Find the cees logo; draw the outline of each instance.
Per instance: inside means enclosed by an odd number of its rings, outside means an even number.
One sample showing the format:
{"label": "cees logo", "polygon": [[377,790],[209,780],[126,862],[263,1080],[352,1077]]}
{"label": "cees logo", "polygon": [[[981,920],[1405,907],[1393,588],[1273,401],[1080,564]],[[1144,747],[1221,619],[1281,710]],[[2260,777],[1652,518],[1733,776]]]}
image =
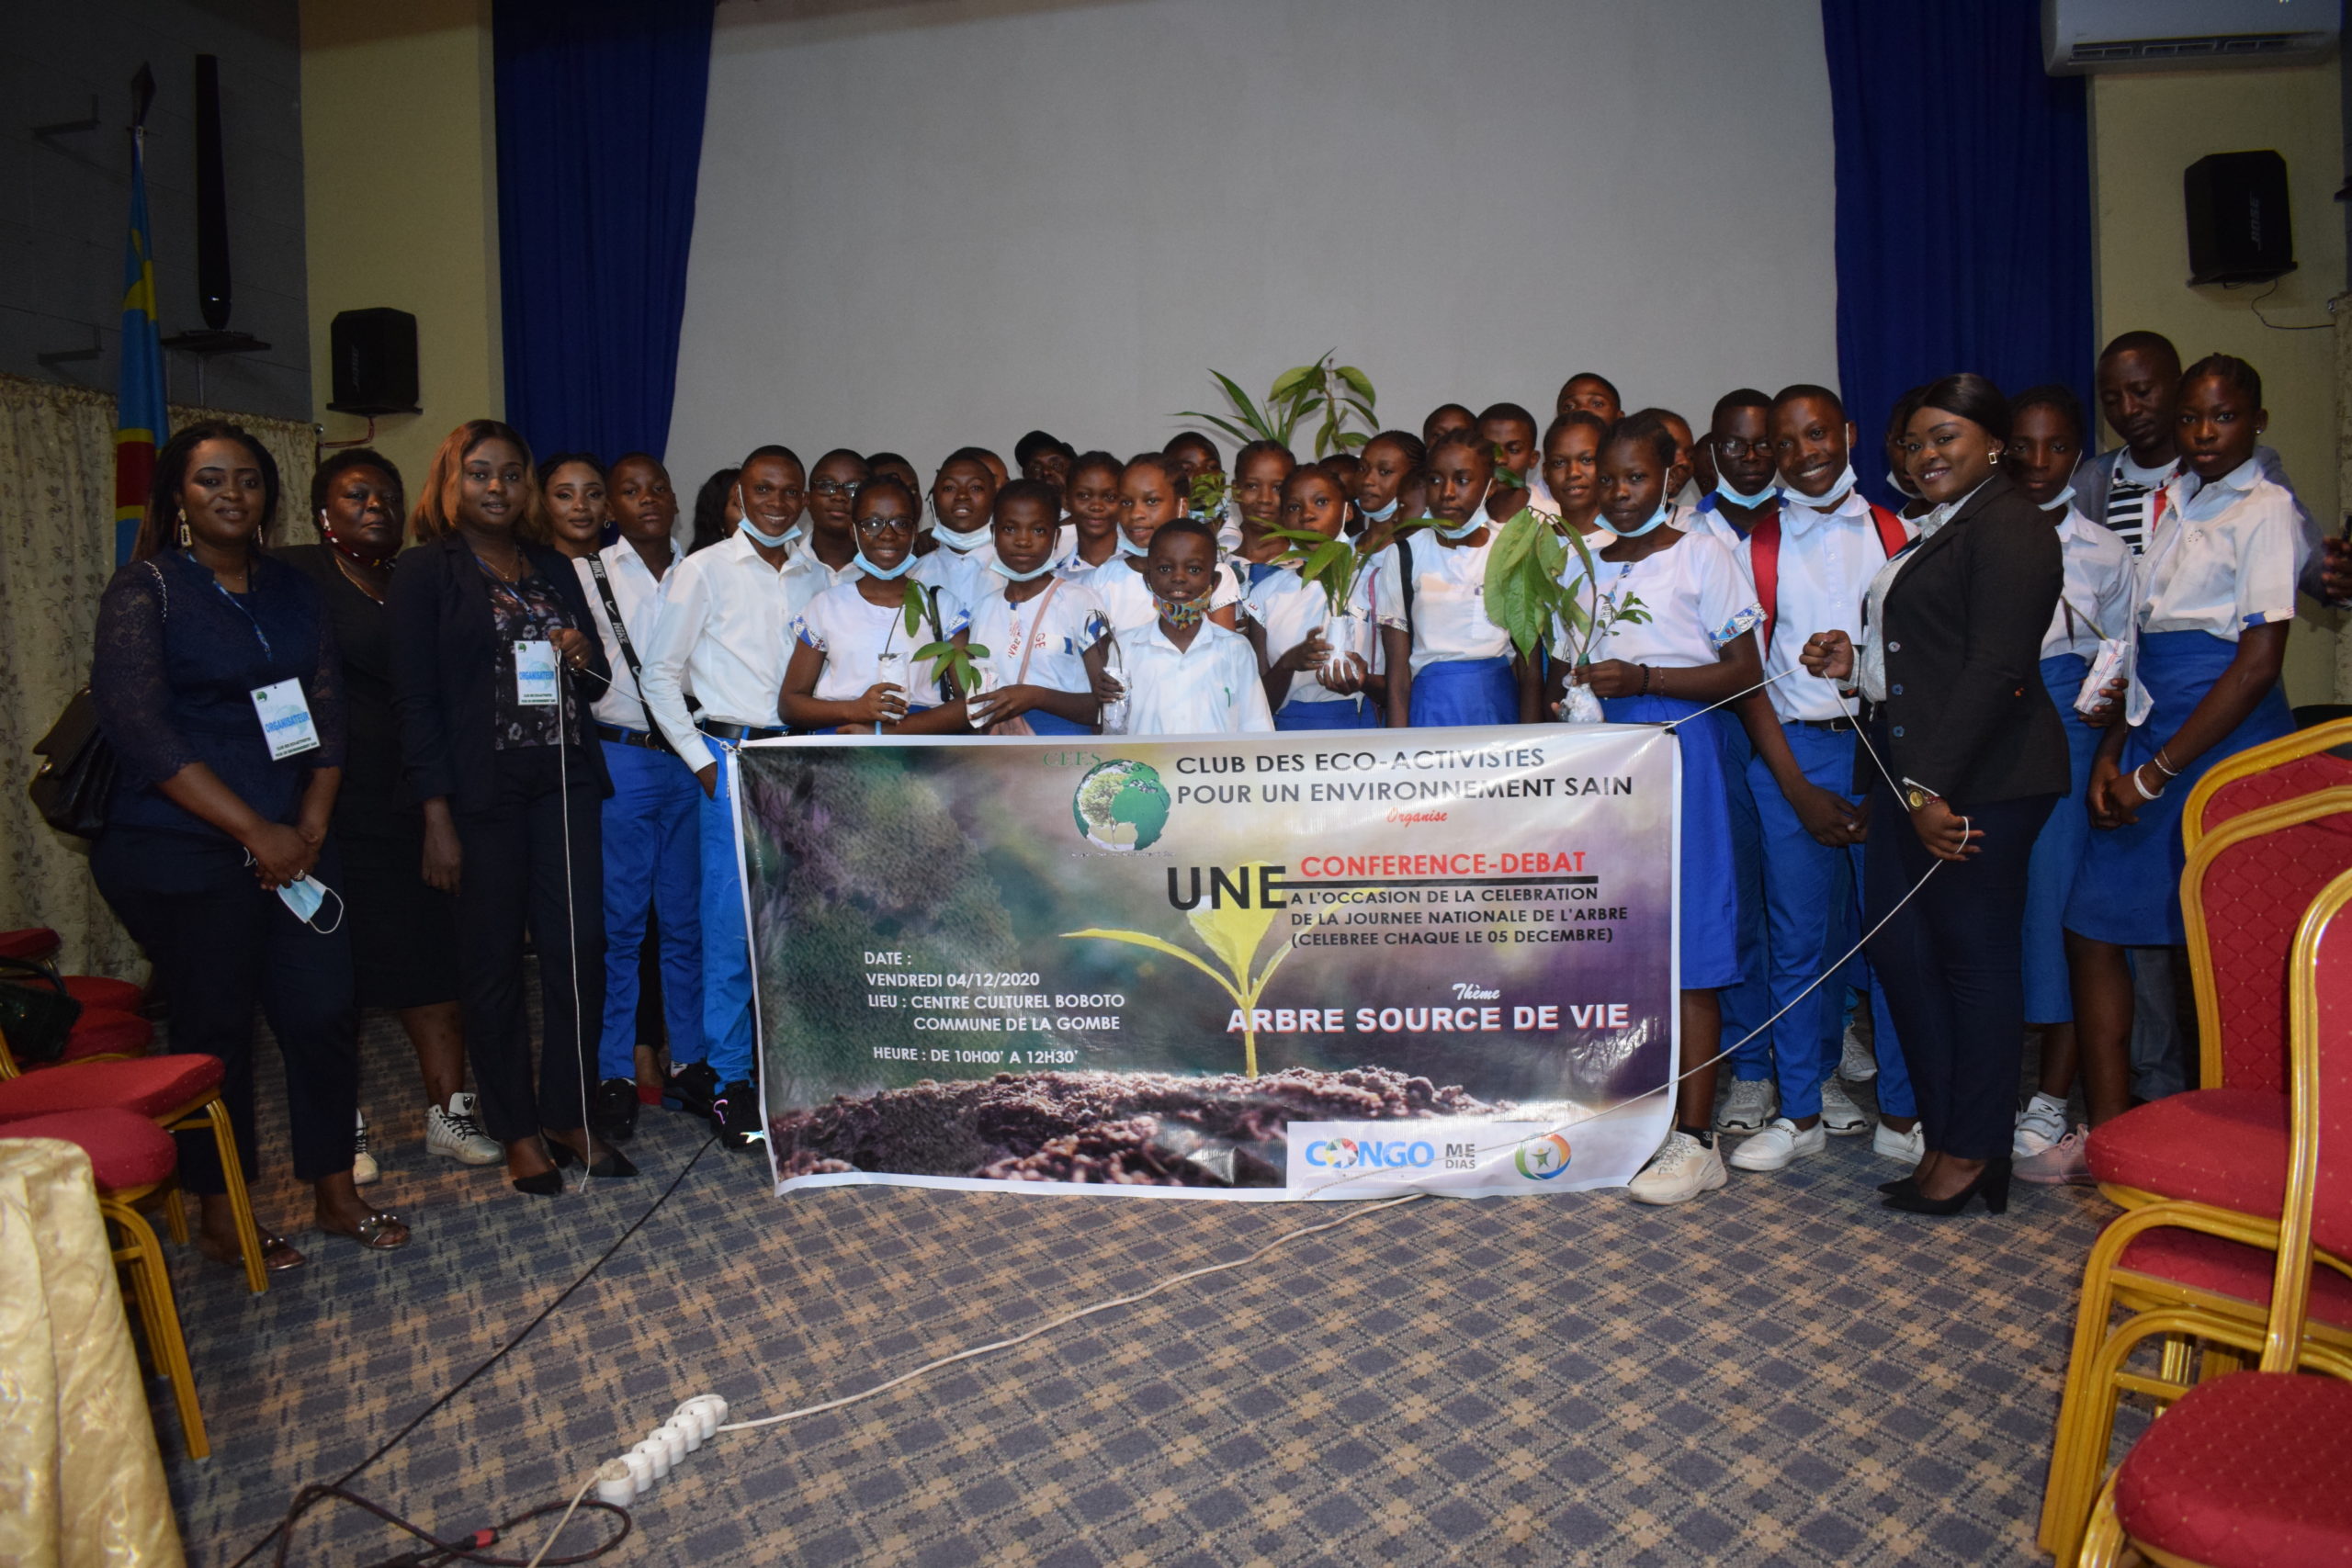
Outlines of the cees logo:
{"label": "cees logo", "polygon": [[1436,1147],[1425,1141],[1411,1142],[1332,1138],[1307,1145],[1305,1158],[1309,1167],[1321,1169],[1403,1168],[1422,1169],[1435,1166]]}
{"label": "cees logo", "polygon": [[1172,802],[1156,770],[1143,762],[1115,758],[1098,763],[1082,776],[1073,795],[1073,817],[1078,832],[1089,844],[1104,851],[1127,852],[1148,849],[1159,840],[1167,825]]}
{"label": "cees logo", "polygon": [[1565,1173],[1571,1165],[1571,1150],[1568,1142],[1558,1134],[1550,1134],[1519,1145],[1514,1154],[1514,1162],[1520,1175],[1532,1180],[1549,1180]]}

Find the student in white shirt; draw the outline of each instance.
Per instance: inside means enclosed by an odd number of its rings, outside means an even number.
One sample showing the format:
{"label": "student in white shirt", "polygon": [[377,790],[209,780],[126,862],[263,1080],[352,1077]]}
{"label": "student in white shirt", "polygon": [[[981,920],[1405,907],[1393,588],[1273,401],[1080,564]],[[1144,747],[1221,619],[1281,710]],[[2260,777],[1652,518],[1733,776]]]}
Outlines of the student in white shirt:
{"label": "student in white shirt", "polygon": [[1363,525],[1354,542],[1361,554],[1376,555],[1390,546],[1399,525],[1425,514],[1427,449],[1421,439],[1404,430],[1385,430],[1370,438],[1361,449],[1353,492],[1355,512]]}
{"label": "student in white shirt", "polygon": [[1055,573],[1055,556],[1061,532],[1057,518],[1059,491],[1040,481],[1023,479],[1007,484],[995,497],[990,587],[970,609],[969,644],[990,650],[984,660],[994,683],[973,709],[986,708],[983,721],[992,734],[1084,735],[1095,733],[1099,705],[1096,692],[1105,671],[1110,619],[1090,587]]}
{"label": "student in white shirt", "polygon": [[1598,465],[1600,446],[1609,428],[1595,415],[1582,409],[1571,409],[1556,416],[1545,431],[1542,441],[1543,472],[1556,526],[1565,534],[1570,530],[1588,538],[1605,537],[1597,518],[1599,504]]}
{"label": "student in white shirt", "polygon": [[2084,411],[2071,390],[2055,383],[2028,389],[2014,400],[2003,468],[2027,498],[2052,518],[2060,538],[2064,576],[2061,598],[2042,643],[2040,675],[2062,722],[2070,758],[2069,791],[2055,806],[2035,840],[2029,864],[2022,966],[2027,1024],[2041,1030],[2040,1085],[2015,1125],[2012,1152],[2018,1179],[2046,1184],[2088,1180],[2081,1135],[2068,1136],[2067,1105],[2076,1068],[2075,1032],[2062,920],[2091,830],[2084,796],[2105,725],[2120,720],[2127,678],[2107,683],[2113,700],[2093,719],[2077,712],[2075,703],[2102,638],[2131,639],[2135,608],[2133,555],[2120,535],[2074,511],[2071,479],[2083,446]]}
{"label": "student in white shirt", "polygon": [[1206,617],[1205,605],[1214,584],[1221,576],[1214,535],[1206,525],[1182,518],[1160,525],[1153,534],[1147,568],[1159,615],[1151,623],[1118,633],[1119,678],[1128,705],[1127,734],[1170,735],[1269,732],[1274,728],[1254,651],[1246,638]]}
{"label": "student in white shirt", "polygon": [[[1318,536],[1360,563],[1345,599],[1345,616],[1336,615],[1325,586],[1304,579],[1295,561],[1283,563],[1252,581],[1244,600],[1244,630],[1257,649],[1277,730],[1378,728],[1385,707],[1380,694],[1365,694],[1374,682],[1374,598],[1377,579],[1393,560],[1393,550],[1363,561],[1339,537],[1347,507],[1340,481],[1320,465],[1296,468],[1283,487],[1281,525],[1285,532]],[[1303,545],[1305,541],[1275,539],[1277,543]],[[1345,638],[1335,647],[1329,636]]]}
{"label": "student in white shirt", "polygon": [[673,565],[676,504],[666,469],[650,455],[632,452],[611,466],[608,509],[622,538],[589,558],[575,560],[594,630],[602,639],[611,677],[591,711],[614,789],[602,807],[605,984],[592,1126],[610,1142],[632,1136],[640,1100],[636,1056],[640,968],[649,909],[658,910],[662,999],[673,1071],[703,1061],[699,812],[702,796],[693,774],[662,738],[636,679],[663,603],[662,580]]}
{"label": "student in white shirt", "polygon": [[871,471],[859,453],[836,448],[821,457],[810,469],[805,533],[783,569],[788,611],[796,616],[819,594],[855,579],[857,543],[850,522],[854,502]]}
{"label": "student in white shirt", "polygon": [[1513,724],[1532,716],[1539,697],[1531,679],[1521,694],[1527,662],[1515,656],[1509,634],[1487,615],[1485,596],[1486,564],[1502,521],[1487,510],[1495,468],[1492,444],[1474,430],[1448,430],[1429,453],[1429,505],[1435,524],[1399,543],[1405,580],[1396,610],[1382,611],[1388,630],[1389,724],[1390,728]]}
{"label": "student in white shirt", "polygon": [[2092,833],[2064,914],[2081,1069],[2093,1128],[2127,1109],[2133,990],[2124,948],[2185,944],[2177,886],[2185,860],[2179,813],[2197,781],[2219,761],[2293,729],[2278,680],[2305,546],[2292,496],[2263,475],[2254,452],[2267,421],[2257,373],[2238,358],[2214,355],[2190,367],[2179,385],[2175,432],[2184,468],[2151,500],[2149,542],[2139,570],[2135,673],[2126,706],[2131,727],[2108,730],[2086,786]]}
{"label": "student in white shirt", "polygon": [[[896,479],[871,480],[857,495],[853,512],[858,576],[820,594],[806,605],[791,627],[793,645],[778,701],[786,722],[797,729],[864,733],[948,734],[967,728],[964,694],[942,680],[941,660],[916,656],[933,644],[967,645],[967,607],[949,590],[919,584],[910,577],[916,521],[915,503]],[[896,657],[904,677],[894,680],[882,660]]]}
{"label": "student in white shirt", "polygon": [[[1092,589],[1110,616],[1114,633],[1151,625],[1158,614],[1144,571],[1149,542],[1159,526],[1185,516],[1184,486],[1177,458],[1148,451],[1126,463],[1121,480],[1119,554],[1084,573],[1073,570],[1069,576]],[[1234,573],[1220,565],[1209,595],[1208,619],[1225,629],[1234,629],[1239,594]]]}
{"label": "student in white shirt", "polygon": [[[1562,581],[1591,616],[1584,636],[1555,625],[1549,693],[1555,705],[1570,682],[1590,689],[1609,723],[1670,723],[1682,756],[1679,945],[1681,1078],[1673,1125],[1657,1154],[1627,1189],[1635,1201],[1663,1205],[1686,1201],[1727,1181],[1712,1128],[1721,1030],[1719,992],[1739,981],[1737,886],[1734,871],[1724,737],[1731,727],[1727,714],[1711,709],[1758,683],[1760,664],[1752,631],[1762,614],[1744,571],[1728,550],[1705,534],[1681,534],[1669,525],[1669,487],[1679,472],[1674,438],[1662,419],[1637,414],[1621,423],[1605,444],[1600,471],[1601,542],[1590,565],[1573,552]],[[1784,1119],[1742,1149],[1743,1156],[1779,1139],[1776,1162],[1748,1162],[1748,1168],[1771,1169],[1824,1146],[1817,1124],[1803,1129]]]}
{"label": "student in white shirt", "polygon": [[1112,453],[1098,450],[1082,454],[1072,463],[1063,492],[1071,546],[1054,565],[1057,576],[1076,577],[1120,560],[1121,484],[1125,466]]}
{"label": "student in white shirt", "polygon": [[982,590],[981,575],[990,552],[990,517],[994,495],[1001,481],[983,449],[967,446],[951,455],[938,469],[928,495],[932,522],[922,532],[912,574],[916,581],[952,592],[959,602],[967,603]]}
{"label": "student in white shirt", "polygon": [[[1759,1131],[1777,1115],[1803,1124],[1816,1114],[1831,1134],[1860,1134],[1871,1123],[1836,1079],[1843,1036],[1843,998],[1837,983],[1814,983],[1859,937],[1866,791],[1856,790],[1855,716],[1831,682],[1809,676],[1799,659],[1812,628],[1859,625],[1863,594],[1879,570],[1912,537],[1910,526],[1864,501],[1849,459],[1853,431],[1838,397],[1826,388],[1801,383],[1774,398],[1771,428],[1780,489],[1777,506],[1747,538],[1745,560],[1765,616],[1758,630],[1769,689],[1742,702],[1739,710],[1754,749],[1748,778],[1758,812],[1764,886],[1777,1104],[1773,1082],[1737,1077],[1716,1127],[1734,1134]],[[1883,1154],[1916,1163],[1924,1152],[1917,1138],[1915,1099],[1882,987],[1870,983],[1882,1124],[1873,1145]]]}
{"label": "student in white shirt", "polygon": [[1507,520],[1526,507],[1555,514],[1557,510],[1540,471],[1542,464],[1538,425],[1525,407],[1504,401],[1488,407],[1478,417],[1478,432],[1494,447],[1498,470],[1507,469],[1518,483],[1505,486],[1488,497],[1490,514],[1498,520]]}
{"label": "student in white shirt", "polygon": [[[748,1148],[763,1125],[756,1091],[749,943],[728,779],[714,748],[786,733],[777,705],[786,656],[792,583],[783,575],[806,500],[805,468],[788,447],[768,445],[747,457],[737,481],[744,516],[733,536],[678,561],[666,578],[664,605],[644,651],[643,694],[656,724],[700,784],[701,919],[703,942],[702,1028],[708,1058],[672,1075],[670,1092],[690,1110],[710,1113],[729,1147]],[[685,707],[689,687],[701,705],[699,721]]]}

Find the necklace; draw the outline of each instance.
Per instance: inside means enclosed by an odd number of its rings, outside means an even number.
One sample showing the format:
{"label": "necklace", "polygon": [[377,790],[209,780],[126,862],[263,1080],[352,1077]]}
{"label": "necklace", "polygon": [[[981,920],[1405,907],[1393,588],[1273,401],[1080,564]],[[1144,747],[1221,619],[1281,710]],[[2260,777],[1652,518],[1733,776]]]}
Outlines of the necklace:
{"label": "necklace", "polygon": [[[366,572],[346,551],[331,541],[331,556],[346,580],[370,599],[379,604],[384,602],[384,594]],[[386,563],[385,571],[389,576],[390,563]]]}

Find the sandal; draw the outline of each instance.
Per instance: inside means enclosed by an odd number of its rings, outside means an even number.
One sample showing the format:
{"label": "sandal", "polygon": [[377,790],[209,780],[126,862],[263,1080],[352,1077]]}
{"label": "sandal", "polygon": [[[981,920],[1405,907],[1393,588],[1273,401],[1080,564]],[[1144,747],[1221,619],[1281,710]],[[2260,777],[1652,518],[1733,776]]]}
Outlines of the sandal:
{"label": "sandal", "polygon": [[[259,1238],[265,1269],[270,1272],[286,1272],[304,1266],[308,1259],[282,1235],[263,1232]],[[214,1262],[237,1267],[243,1266],[243,1252],[232,1244],[223,1247],[199,1230],[196,1237],[196,1244],[200,1255]]]}
{"label": "sandal", "polygon": [[363,1215],[349,1231],[321,1224],[320,1228],[327,1234],[346,1236],[366,1249],[384,1251],[397,1249],[408,1245],[412,1237],[410,1230],[398,1216],[387,1212],[378,1212]]}

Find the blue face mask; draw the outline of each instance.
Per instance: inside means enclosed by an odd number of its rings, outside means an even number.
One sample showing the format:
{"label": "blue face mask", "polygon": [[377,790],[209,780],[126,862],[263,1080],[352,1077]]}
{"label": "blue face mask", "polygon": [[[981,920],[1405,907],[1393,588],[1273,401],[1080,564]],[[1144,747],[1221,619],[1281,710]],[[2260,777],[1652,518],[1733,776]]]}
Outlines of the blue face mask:
{"label": "blue face mask", "polygon": [[1670,513],[1670,506],[1662,501],[1651,516],[1636,527],[1621,529],[1609,520],[1605,513],[1597,513],[1595,519],[1602,528],[1621,538],[1634,538],[1647,535],[1666,522]]}
{"label": "blue face mask", "polygon": [[799,536],[800,531],[797,526],[790,528],[780,534],[773,535],[763,532],[752,524],[747,517],[739,525],[741,531],[761,545],[770,548],[783,547]]}
{"label": "blue face mask", "polygon": [[1441,523],[1432,530],[1448,542],[1457,542],[1466,538],[1487,525],[1488,521],[1485,513],[1486,502],[1491,491],[1493,482],[1491,479],[1470,512],[1467,521],[1457,526],[1449,526]]}
{"label": "blue face mask", "polygon": [[2059,494],[2047,502],[2041,503],[2041,510],[2051,513],[2064,513],[2069,507],[2075,493],[2074,486],[2069,485]]}
{"label": "blue face mask", "polygon": [[[277,896],[296,919],[322,934],[331,934],[339,927],[343,918],[343,901],[341,896],[308,875],[276,889]],[[337,899],[338,910],[334,922],[322,928],[317,925],[315,918],[330,893]]]}
{"label": "blue face mask", "polygon": [[992,527],[987,525],[968,531],[959,531],[949,527],[941,522],[933,530],[935,537],[947,547],[960,554],[967,554],[992,537]]}
{"label": "blue face mask", "polygon": [[1835,508],[1858,482],[1858,477],[1849,462],[1828,491],[1820,496],[1807,496],[1785,485],[1780,487],[1783,499],[1795,504],[1824,510]]}
{"label": "blue face mask", "polygon": [[1774,487],[1769,484],[1761,491],[1751,495],[1737,491],[1727,479],[1719,478],[1713,492],[1722,499],[1745,509],[1752,510],[1759,508],[1774,497]]}
{"label": "blue face mask", "polygon": [[852,566],[866,575],[883,581],[893,581],[904,575],[913,564],[916,558],[910,549],[894,567],[886,570],[876,565],[868,558],[861,547],[854,557]]}
{"label": "blue face mask", "polygon": [[1024,582],[1035,580],[1052,570],[1055,563],[1050,559],[1037,567],[1023,571],[1017,571],[1007,566],[1001,558],[991,558],[988,564],[992,570],[1012,582]]}
{"label": "blue face mask", "polygon": [[1117,536],[1118,553],[1123,556],[1136,558],[1146,558],[1148,552],[1148,546],[1137,544],[1122,529]]}
{"label": "blue face mask", "polygon": [[1359,507],[1359,513],[1367,524],[1378,524],[1386,522],[1397,513],[1400,503],[1397,498],[1393,498],[1385,507],[1375,510],[1368,510]]}

